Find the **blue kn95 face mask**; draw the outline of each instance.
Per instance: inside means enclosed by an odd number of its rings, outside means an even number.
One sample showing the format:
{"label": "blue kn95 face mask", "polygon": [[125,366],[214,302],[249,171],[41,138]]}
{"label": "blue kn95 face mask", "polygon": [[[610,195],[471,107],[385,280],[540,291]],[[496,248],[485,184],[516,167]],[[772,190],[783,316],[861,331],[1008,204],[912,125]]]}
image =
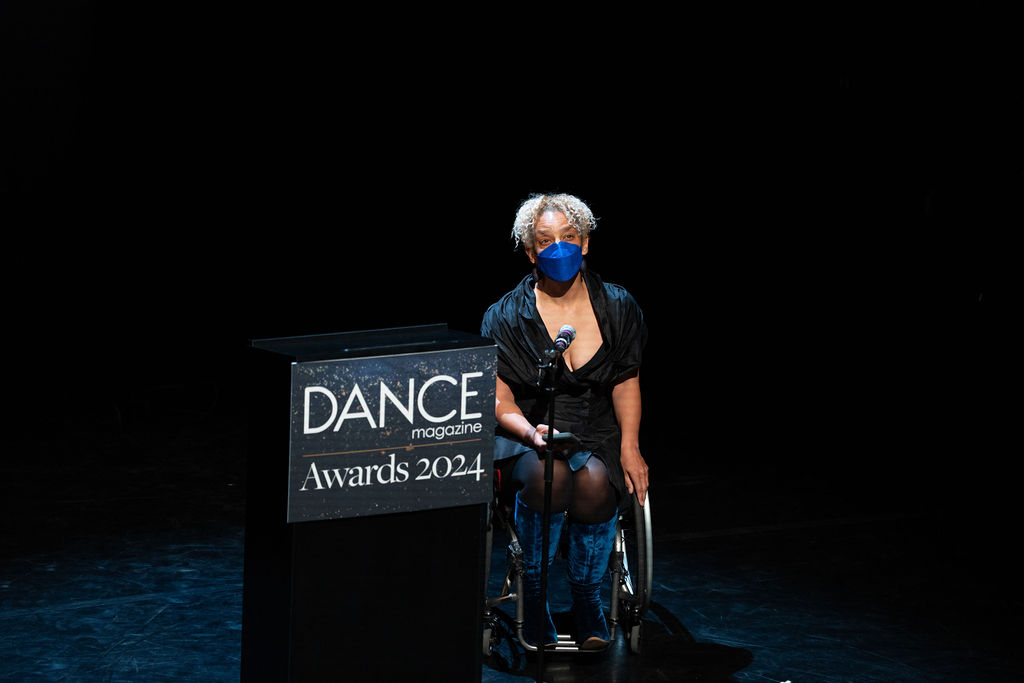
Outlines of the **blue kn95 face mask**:
{"label": "blue kn95 face mask", "polygon": [[559,241],[549,246],[537,253],[537,266],[544,275],[552,280],[561,282],[571,280],[579,271],[584,257],[580,246],[571,242]]}

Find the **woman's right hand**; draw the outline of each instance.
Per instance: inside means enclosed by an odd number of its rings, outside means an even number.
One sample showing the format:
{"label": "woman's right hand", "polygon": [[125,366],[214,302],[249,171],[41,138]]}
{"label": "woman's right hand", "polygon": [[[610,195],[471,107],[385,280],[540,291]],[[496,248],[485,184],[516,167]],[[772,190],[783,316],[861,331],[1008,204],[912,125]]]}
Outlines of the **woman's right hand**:
{"label": "woman's right hand", "polygon": [[[526,431],[523,437],[523,443],[533,448],[539,452],[544,452],[547,447],[547,442],[543,437],[549,433],[549,426],[545,424],[539,424],[532,427]],[[557,428],[554,433],[558,433]]]}

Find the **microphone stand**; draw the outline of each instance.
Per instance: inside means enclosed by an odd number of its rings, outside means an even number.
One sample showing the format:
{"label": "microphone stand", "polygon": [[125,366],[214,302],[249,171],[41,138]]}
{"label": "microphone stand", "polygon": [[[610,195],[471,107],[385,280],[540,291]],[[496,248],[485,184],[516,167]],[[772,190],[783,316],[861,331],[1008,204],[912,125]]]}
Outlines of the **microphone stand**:
{"label": "microphone stand", "polygon": [[[545,451],[544,482],[544,496],[542,522],[542,552],[540,598],[540,605],[537,610],[538,620],[538,635],[544,634],[546,623],[546,612],[543,608],[547,601],[548,567],[549,562],[550,520],[552,501],[553,473],[555,379],[562,351],[556,347],[544,351],[544,356],[538,364],[538,386],[548,394],[548,406],[549,410],[547,444]],[[538,642],[537,647],[537,668],[536,679],[538,683],[543,682],[545,642]]]}

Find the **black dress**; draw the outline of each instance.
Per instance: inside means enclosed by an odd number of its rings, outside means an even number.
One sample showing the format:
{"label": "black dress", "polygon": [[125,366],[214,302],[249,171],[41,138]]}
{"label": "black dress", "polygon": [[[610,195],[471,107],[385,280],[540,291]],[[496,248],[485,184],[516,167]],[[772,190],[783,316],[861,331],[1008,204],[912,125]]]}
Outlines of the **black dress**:
{"label": "black dress", "polygon": [[[603,282],[596,273],[584,270],[583,275],[602,336],[602,345],[592,359],[574,371],[563,368],[555,382],[555,428],[561,432],[570,431],[580,439],[580,452],[569,459],[573,470],[580,469],[590,456],[597,457],[606,465],[612,485],[621,500],[626,489],[624,476],[619,459],[621,434],[612,405],[612,389],[617,379],[639,368],[648,333],[641,309],[631,295],[621,286]],[[532,424],[548,423],[548,394],[538,387],[538,369],[544,350],[552,347],[552,341],[536,307],[534,275],[529,275],[487,310],[481,326],[481,335],[494,341],[497,346],[497,373],[511,388],[519,408]],[[516,456],[531,449],[498,425],[496,432],[495,460]]]}

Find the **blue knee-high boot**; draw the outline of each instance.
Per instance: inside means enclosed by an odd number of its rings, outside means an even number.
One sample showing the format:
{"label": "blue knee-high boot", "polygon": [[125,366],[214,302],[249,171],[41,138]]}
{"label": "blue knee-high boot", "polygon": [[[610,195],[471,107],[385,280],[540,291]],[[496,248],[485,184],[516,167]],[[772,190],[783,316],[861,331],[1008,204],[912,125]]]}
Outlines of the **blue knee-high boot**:
{"label": "blue knee-high boot", "polygon": [[593,524],[571,523],[569,529],[569,545],[568,572],[573,601],[573,611],[577,630],[576,639],[582,649],[600,649],[607,646],[610,638],[600,597],[600,593],[614,541],[617,523],[617,514],[605,523]]}
{"label": "blue knee-high boot", "polygon": [[[523,636],[529,644],[536,645],[542,640],[544,645],[557,643],[557,635],[547,602],[541,606],[541,568],[543,560],[543,514],[534,511],[521,502],[517,494],[516,500],[515,523],[524,556],[524,574],[523,578],[524,598],[524,617]],[[549,524],[549,567],[553,560],[557,549],[564,520],[564,514],[560,512],[551,513]],[[537,638],[538,610],[542,607],[546,616],[546,624],[541,639]]]}

